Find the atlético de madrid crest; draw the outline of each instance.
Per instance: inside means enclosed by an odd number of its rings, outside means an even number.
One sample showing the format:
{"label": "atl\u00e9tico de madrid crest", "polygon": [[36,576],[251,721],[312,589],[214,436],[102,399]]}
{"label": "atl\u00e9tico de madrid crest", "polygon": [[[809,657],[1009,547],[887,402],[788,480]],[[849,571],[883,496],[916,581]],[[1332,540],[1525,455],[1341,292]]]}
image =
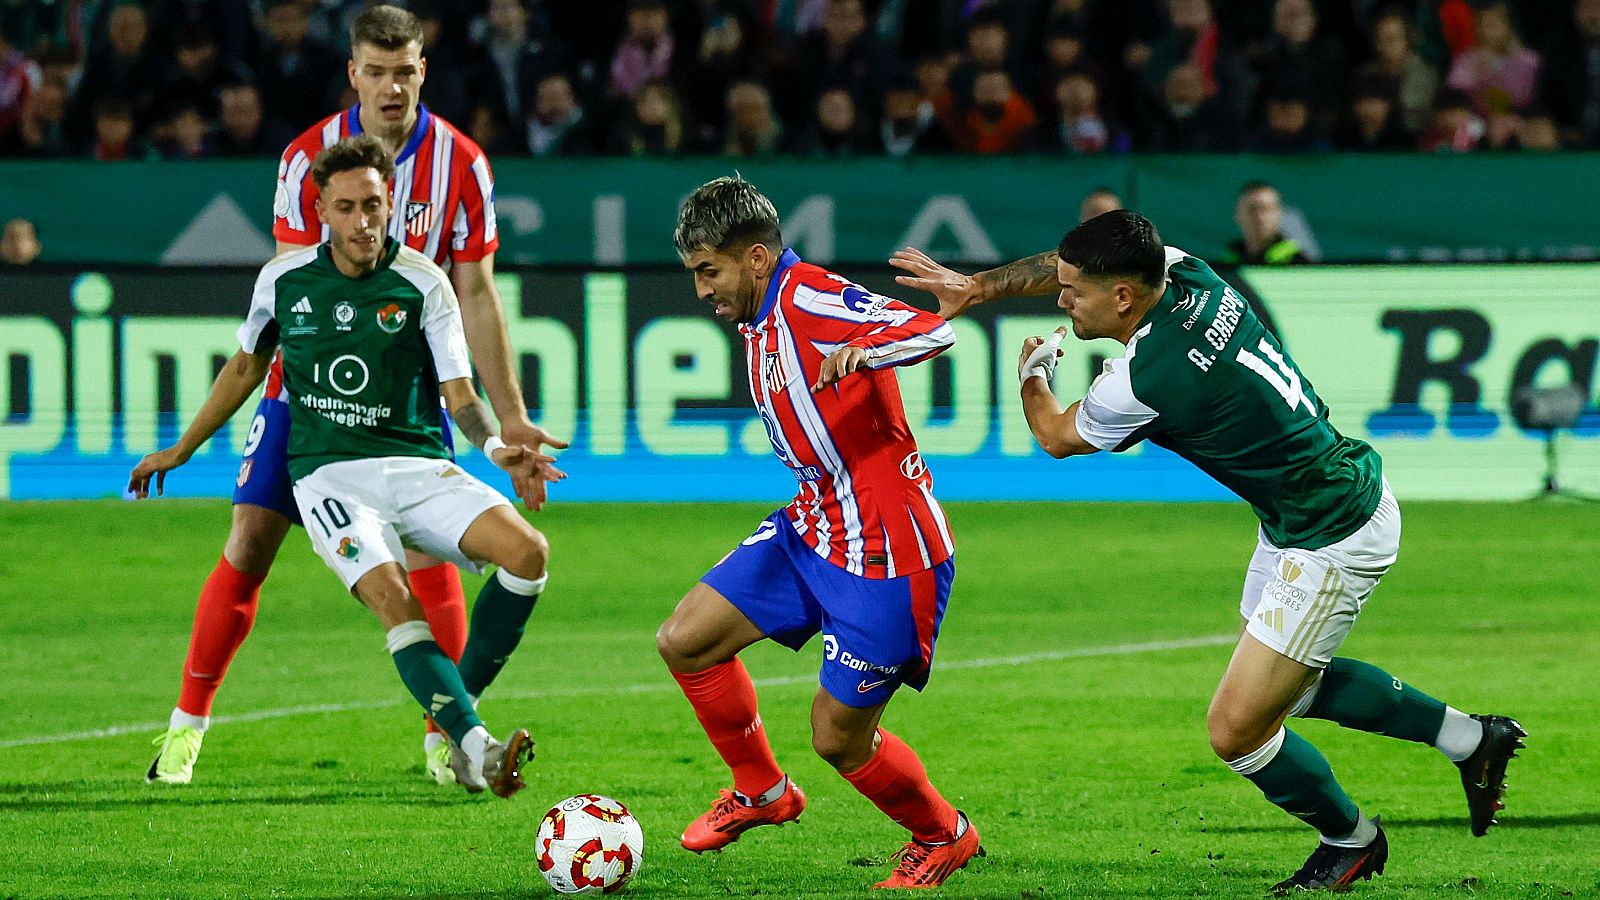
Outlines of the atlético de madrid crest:
{"label": "atl\u00e9tico de madrid crest", "polygon": [[413,236],[421,236],[427,234],[431,228],[433,220],[433,215],[431,203],[418,201],[408,201],[405,210],[406,231]]}

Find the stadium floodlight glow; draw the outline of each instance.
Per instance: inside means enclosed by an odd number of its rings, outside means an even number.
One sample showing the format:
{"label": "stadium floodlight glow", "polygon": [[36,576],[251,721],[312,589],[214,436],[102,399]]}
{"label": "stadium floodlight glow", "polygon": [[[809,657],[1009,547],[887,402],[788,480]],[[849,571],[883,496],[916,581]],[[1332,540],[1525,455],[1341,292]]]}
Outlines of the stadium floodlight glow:
{"label": "stadium floodlight glow", "polygon": [[1545,442],[1546,470],[1542,487],[1532,500],[1557,496],[1593,502],[1600,498],[1584,495],[1562,488],[1558,481],[1558,459],[1557,438],[1561,430],[1574,428],[1581,417],[1587,404],[1587,398],[1584,392],[1573,383],[1551,387],[1522,386],[1513,392],[1511,406],[1512,415],[1518,426],[1527,431],[1543,431]]}

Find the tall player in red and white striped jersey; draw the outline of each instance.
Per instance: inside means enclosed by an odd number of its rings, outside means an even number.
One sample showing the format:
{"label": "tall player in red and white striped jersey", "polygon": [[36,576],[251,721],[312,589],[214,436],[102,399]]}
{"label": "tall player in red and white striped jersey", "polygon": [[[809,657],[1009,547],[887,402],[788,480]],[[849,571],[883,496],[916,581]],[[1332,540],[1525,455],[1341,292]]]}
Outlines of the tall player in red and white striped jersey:
{"label": "tall player in red and white striped jersey", "polygon": [[905,417],[892,367],[926,361],[955,343],[953,330],[938,316],[872,293],[783,249],[777,211],[752,185],[738,177],[717,179],[692,192],[680,212],[675,242],[700,296],[725,320],[738,324],[746,349],[751,393],[777,455],[800,482],[797,494],[692,588],[658,632],[658,648],[735,783],[685,829],[680,843],[693,852],[720,849],[751,828],[797,820],[806,797],[776,763],[759,716],[755,689],[737,654],[756,641],[768,638],[797,650],[819,632],[824,637],[819,686],[811,707],[813,746],[851,785],[911,834],[897,869],[878,888],[933,887],[981,852],[977,829],[934,788],[915,752],[878,724],[889,700],[900,685],[924,688],[955,570],[951,535]]}
{"label": "tall player in red and white striped jersey", "polygon": [[[309,170],[317,153],[349,134],[368,133],[382,141],[396,160],[390,235],[449,269],[475,365],[508,445],[566,447],[529,421],[515,368],[499,296],[493,285],[493,257],[498,245],[491,170],[484,152],[467,136],[420,104],[420,92],[427,70],[420,23],[413,14],[394,6],[375,6],[360,14],[353,26],[348,76],[360,102],[310,128],[289,145],[279,164],[274,229],[279,254],[324,242],[326,230],[317,215],[318,190]],[[260,587],[291,524],[299,522],[285,463],[288,419],[276,362],[247,441],[234,499],[233,520],[225,551],[201,591],[179,698],[146,779],[174,783],[189,782],[215,696],[227,668],[254,623]],[[452,659],[459,659],[467,645],[465,602],[456,567],[419,555],[408,564],[411,589],[422,604],[436,641]],[[452,780],[443,736],[431,729],[424,741],[428,773],[441,782]],[[181,443],[145,458],[133,473],[164,472],[188,457]]]}

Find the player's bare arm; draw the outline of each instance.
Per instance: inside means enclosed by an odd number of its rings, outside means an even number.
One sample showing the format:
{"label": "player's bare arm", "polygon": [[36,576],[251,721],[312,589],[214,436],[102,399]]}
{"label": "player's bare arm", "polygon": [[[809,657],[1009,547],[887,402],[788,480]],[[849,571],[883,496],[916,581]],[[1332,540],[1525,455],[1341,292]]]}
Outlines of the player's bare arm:
{"label": "player's bare arm", "polygon": [[148,498],[151,478],[155,480],[157,494],[163,494],[166,473],[186,463],[197,449],[214,435],[238,411],[265,379],[271,360],[271,353],[252,354],[240,349],[227,363],[217,377],[203,405],[176,444],[145,456],[132,470],[127,490],[137,499]]}
{"label": "player's bare arm", "polygon": [[1052,294],[1060,290],[1057,274],[1058,255],[1055,249],[968,276],[938,263],[916,248],[905,248],[894,253],[889,261],[891,265],[911,274],[895,276],[896,283],[932,293],[939,302],[939,314],[946,319],[960,315],[972,306],[1008,296],[1027,296]]}
{"label": "player's bare arm", "polygon": [[470,379],[462,378],[443,382],[441,392],[453,420],[473,444],[484,450],[496,466],[507,472],[518,496],[528,508],[537,511],[541,509],[546,499],[546,483],[565,479],[565,473],[554,467],[554,458],[521,444],[508,444],[501,435],[496,433],[489,419],[489,412],[473,391]]}
{"label": "player's bare arm", "polygon": [[[1094,453],[1099,449],[1082,438],[1075,425],[1080,401],[1064,409],[1052,390],[1049,379],[1059,352],[1056,348],[1065,330],[1057,330],[1055,345],[1048,345],[1048,338],[1036,336],[1025,339],[1019,359],[1019,374],[1022,378],[1021,397],[1025,416],[1036,442],[1052,457],[1057,458]],[[1041,355],[1048,359],[1048,367],[1044,366]]]}
{"label": "player's bare arm", "polygon": [[460,308],[467,341],[472,353],[475,368],[485,388],[495,415],[499,419],[501,436],[510,445],[524,445],[536,452],[546,445],[559,449],[567,448],[568,442],[555,439],[529,420],[516,371],[501,300],[493,281],[493,253],[480,260],[453,262],[450,275]]}

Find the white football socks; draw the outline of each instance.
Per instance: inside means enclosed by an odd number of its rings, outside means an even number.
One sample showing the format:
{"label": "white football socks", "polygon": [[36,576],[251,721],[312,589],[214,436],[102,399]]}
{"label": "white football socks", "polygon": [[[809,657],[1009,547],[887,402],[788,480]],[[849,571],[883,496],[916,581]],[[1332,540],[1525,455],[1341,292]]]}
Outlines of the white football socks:
{"label": "white football socks", "polygon": [[1479,747],[1485,735],[1482,723],[1457,709],[1447,706],[1445,712],[1444,720],[1434,746],[1453,762],[1462,762],[1473,754]]}
{"label": "white football socks", "polygon": [[185,727],[191,727],[203,733],[209,728],[210,716],[196,716],[185,712],[175,706],[169,718],[169,728],[174,729]]}
{"label": "white football socks", "polygon": [[1362,848],[1371,844],[1377,836],[1377,825],[1363,812],[1359,812],[1357,826],[1350,834],[1337,838],[1322,837],[1322,842],[1332,846],[1347,848]]}
{"label": "white football socks", "polygon": [[481,725],[472,728],[464,737],[461,742],[461,748],[467,755],[479,772],[482,771],[487,744],[493,739],[485,728]]}

